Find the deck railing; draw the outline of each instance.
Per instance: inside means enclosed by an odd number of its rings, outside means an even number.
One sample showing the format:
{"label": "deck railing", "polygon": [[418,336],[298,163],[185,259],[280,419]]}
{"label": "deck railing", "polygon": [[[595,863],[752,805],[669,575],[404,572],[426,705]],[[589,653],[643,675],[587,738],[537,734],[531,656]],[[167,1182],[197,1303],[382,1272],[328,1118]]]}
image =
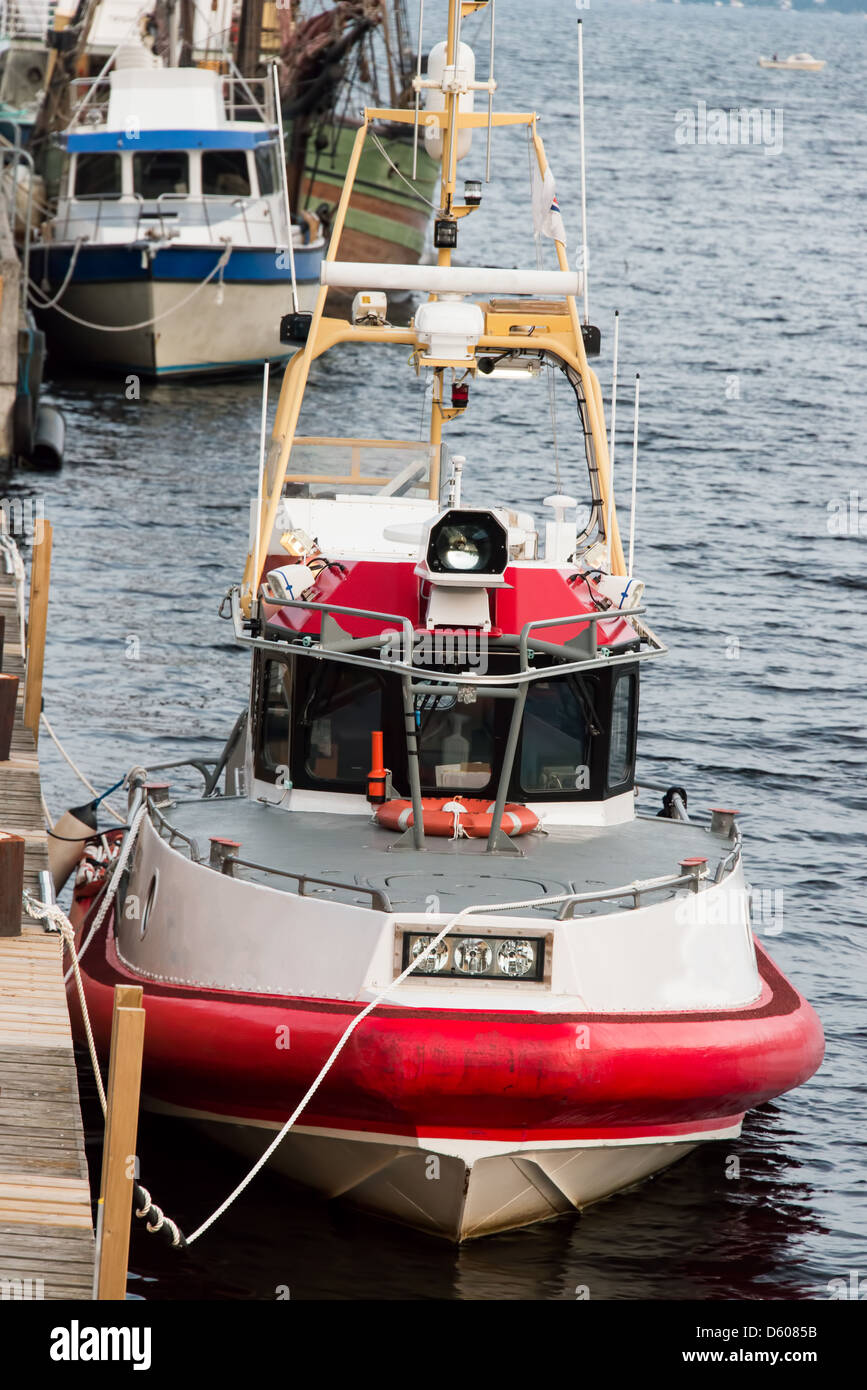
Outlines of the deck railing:
{"label": "deck railing", "polygon": [[[154,198],[145,198],[140,194],[117,195],[81,194],[65,201],[63,220],[56,240],[69,241],[79,238],[95,241],[101,229],[116,228],[129,232],[132,240],[140,241],[152,238],[155,229],[161,239],[173,240],[172,232],[181,229],[200,231],[210,246],[225,248],[227,224],[231,224],[233,245],[244,244],[266,250],[282,249],[281,231],[285,230],[282,220],[276,226],[274,218],[261,211],[262,197],[210,194],[193,196],[182,193],[167,193]],[[303,248],[302,232],[296,228],[293,232],[293,245],[296,251]]]}
{"label": "deck railing", "polygon": [[[272,126],[276,120],[272,79],[266,77],[258,78],[235,75],[220,75],[221,96],[225,118],[230,121],[253,121]],[[104,74],[96,77],[75,79],[70,85],[70,99],[72,114],[66,132],[80,124],[98,129],[107,123],[109,109],[110,85],[108,76]]]}

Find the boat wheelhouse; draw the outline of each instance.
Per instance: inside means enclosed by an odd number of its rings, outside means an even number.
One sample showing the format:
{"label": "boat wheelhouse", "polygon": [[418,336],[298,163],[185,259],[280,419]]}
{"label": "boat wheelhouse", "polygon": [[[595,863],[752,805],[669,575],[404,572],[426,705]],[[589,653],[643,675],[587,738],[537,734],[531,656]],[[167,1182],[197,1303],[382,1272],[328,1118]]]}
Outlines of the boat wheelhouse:
{"label": "boat wheelhouse", "polygon": [[[640,672],[666,650],[645,619],[640,584],[620,545],[599,380],[588,359],[600,336],[578,317],[579,275],[568,267],[560,222],[548,223],[559,268],[535,271],[453,266],[447,245],[433,267],[341,262],[341,231],[368,127],[385,113],[365,110],[312,316],[292,321],[299,347],[287,368],[254,506],[246,571],[221,608],[251,658],[250,701],[217,761],[197,760],[203,794],[183,791],[188,766],[161,764],[129,773],[129,829],[114,836],[118,865],[82,865],[74,907],[87,1003],[99,1045],[107,1047],[115,984],[141,984],[147,1012],[143,1091],[152,1109],[194,1120],[218,1137],[327,1195],[457,1241],[579,1209],[662,1169],[704,1141],[736,1138],[746,1110],[803,1082],[822,1060],[819,1020],[753,938],[736,811],[718,808],[698,817],[676,781],[651,807],[639,799],[635,768]],[[561,490],[537,501],[544,513],[475,496],[476,458],[450,451],[448,428],[482,391],[517,392],[516,379],[551,370],[568,383],[575,409],[585,509]],[[344,344],[373,361],[392,349],[430,384],[425,439],[303,434],[300,414],[313,367]],[[476,5],[453,0],[442,75],[417,79],[442,136],[441,219],[455,224],[478,204],[456,197],[456,159],[475,127],[511,124],[527,130],[546,207],[556,200],[534,113],[473,113],[465,100],[473,80],[459,40],[460,18]],[[406,329],[389,325],[387,295],[409,291],[426,295]],[[530,407],[513,402],[516,450],[528,450]],[[356,292],[347,318],[325,313],[329,288]],[[397,392],[372,392],[384,420]]]}
{"label": "boat wheelhouse", "polygon": [[79,112],[63,139],[67,157],[56,211],[30,255],[36,302],[48,332],[50,349],[59,357],[82,364],[158,377],[248,369],[288,357],[290,350],[279,337],[280,309],[309,309],[315,296],[324,243],[315,216],[292,220],[290,246],[283,169],[271,81],[224,76],[209,69],[138,66],[115,67],[106,80],[89,79],[73,84]]}

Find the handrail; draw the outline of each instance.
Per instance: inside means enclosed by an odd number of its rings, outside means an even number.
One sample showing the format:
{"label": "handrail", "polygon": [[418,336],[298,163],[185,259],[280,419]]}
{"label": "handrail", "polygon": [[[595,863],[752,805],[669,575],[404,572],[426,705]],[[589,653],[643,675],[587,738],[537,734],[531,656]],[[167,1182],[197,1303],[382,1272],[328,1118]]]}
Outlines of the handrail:
{"label": "handrail", "polygon": [[369,895],[376,910],[391,913],[393,909],[388,895],[384,890],[357,883],[347,883],[330,879],[321,878],[301,872],[282,869],[242,859],[235,855],[227,855],[220,858],[220,872],[229,877],[234,877],[234,866],[243,867],[269,875],[291,878],[297,881],[299,886],[299,896],[306,896],[305,889],[306,884],[317,884],[352,893],[359,892]]}
{"label": "handrail", "polygon": [[[238,585],[230,590],[234,634],[239,643],[285,655],[290,648],[314,658],[328,658],[381,671],[383,666],[381,659],[363,656],[362,651],[389,644],[395,635],[391,632],[376,633],[364,639],[347,636],[324,645],[321,636],[289,631],[284,641],[270,640],[244,631]],[[549,651],[558,657],[557,675],[585,672],[663,655],[668,649],[657,640],[650,650],[628,652],[622,655],[584,656],[572,662],[561,658],[570,655],[570,647],[538,642],[539,649]],[[320,611],[327,616],[337,614],[399,624],[403,631],[404,650],[412,651],[416,630],[408,617],[363,609],[304,600],[269,600],[263,601],[274,609],[290,608]],[[460,672],[459,683],[483,690],[489,687],[518,686],[550,676],[551,667],[529,667],[526,663],[516,671],[493,675]],[[390,658],[385,669],[400,675],[440,682],[456,682],[455,672],[442,672]],[[575,614],[562,619],[541,619],[525,626],[525,630],[534,626],[577,625],[611,618],[612,614],[629,613],[642,610],[612,610],[599,614]],[[506,634],[491,641],[491,646],[520,648],[521,634]],[[649,640],[638,634],[638,642]]]}
{"label": "handrail", "polygon": [[[176,837],[189,846],[191,862],[202,863],[203,859],[197,841],[172,825],[163,814],[152,798],[148,798],[149,812],[157,818],[160,837],[167,838],[169,845],[173,847],[173,842]],[[166,837],[162,836],[162,829],[168,833]]]}
{"label": "handrail", "polygon": [[[220,98],[224,114],[232,120],[248,120],[253,124],[271,127],[274,123],[270,100],[270,84],[267,78],[246,77],[239,73],[221,75]],[[62,133],[69,134],[78,129],[80,117],[87,107],[89,114],[88,125],[106,125],[111,89],[107,63],[100,72],[92,77],[74,79],[69,85],[72,114]],[[244,101],[237,101],[236,90],[248,98]],[[105,93],[97,99],[93,99],[100,86]],[[238,117],[237,112],[246,112],[251,114]],[[262,95],[256,96],[256,88],[260,88]],[[82,99],[75,105],[79,95]]]}
{"label": "handrail", "polygon": [[576,905],[618,898],[632,895],[634,910],[641,906],[641,896],[646,893],[680,885],[695,885],[696,877],[701,881],[711,879],[707,871],[697,876],[691,873],[669,875],[649,880],[638,881],[612,889],[597,890],[570,896],[558,915],[557,920],[571,920],[574,916],[574,909]]}
{"label": "handrail", "polygon": [[[528,640],[530,632],[534,629],[545,629],[553,627],[581,625],[585,623],[596,624],[641,614],[647,611],[643,606],[629,609],[603,609],[592,612],[569,615],[554,619],[543,618],[532,620],[524,624],[519,635],[519,647],[522,670],[527,669],[528,653]],[[593,627],[591,630],[588,648],[590,656],[596,656],[598,627]],[[546,648],[556,644],[543,643],[539,645]]]}

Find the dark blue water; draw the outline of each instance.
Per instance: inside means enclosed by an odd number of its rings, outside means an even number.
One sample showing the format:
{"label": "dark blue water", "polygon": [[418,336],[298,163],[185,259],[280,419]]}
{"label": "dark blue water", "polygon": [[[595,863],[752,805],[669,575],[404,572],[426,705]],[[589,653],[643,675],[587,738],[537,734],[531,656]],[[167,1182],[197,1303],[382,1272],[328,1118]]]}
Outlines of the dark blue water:
{"label": "dark blue water", "polygon": [[[643,679],[641,765],[647,779],[686,784],[694,805],[735,805],[744,812],[748,877],[774,901],[769,949],[817,1008],[828,1036],[825,1065],[807,1085],[752,1114],[738,1143],[701,1150],[656,1180],[574,1217],[453,1250],[262,1178],[183,1262],[136,1236],[131,1290],[150,1298],[318,1298],[572,1299],[583,1285],[594,1299],[827,1299],[829,1281],[867,1270],[865,1231],[864,930],[864,611],[867,504],[864,370],[867,190],[867,22],[859,15],[594,2],[585,10],[591,316],[605,337],[599,374],[609,395],[613,310],[622,312],[616,483],[625,495],[629,472],[632,378],[642,372],[636,570],[646,581],[650,620],[672,649]],[[55,478],[18,474],[5,489],[43,496],[56,530],[45,708],[70,750],[102,788],[131,765],[218,749],[245,698],[246,662],[216,616],[220,595],[240,575],[257,454],[258,383],[147,386],[132,402],[119,381],[53,382],[70,430],[67,464]],[[578,232],[576,11],[570,0],[504,1],[498,11],[498,106],[538,110],[575,258]],[[500,394],[474,389],[475,419],[452,437],[469,458],[467,493],[535,508],[554,487],[556,467],[545,382]],[[400,354],[393,375],[350,354],[317,374],[310,398],[311,425],[415,433],[423,400]],[[244,1165],[216,1150],[198,1148],[186,1130],[144,1119],[140,1146],[146,1183],[187,1230],[199,1222],[239,1179]],[[535,265],[524,133],[494,144],[495,184],[462,232],[462,261]],[[762,107],[779,148],[677,143],[677,133],[703,102],[707,108]],[[563,487],[581,492],[568,398],[557,391],[557,454]],[[83,798],[70,774],[46,743],[44,787],[53,812]],[[822,74],[762,72],[759,53],[808,51],[828,60]],[[482,175],[484,142],[478,138],[465,174]],[[851,515],[844,535],[828,528],[844,502]]]}

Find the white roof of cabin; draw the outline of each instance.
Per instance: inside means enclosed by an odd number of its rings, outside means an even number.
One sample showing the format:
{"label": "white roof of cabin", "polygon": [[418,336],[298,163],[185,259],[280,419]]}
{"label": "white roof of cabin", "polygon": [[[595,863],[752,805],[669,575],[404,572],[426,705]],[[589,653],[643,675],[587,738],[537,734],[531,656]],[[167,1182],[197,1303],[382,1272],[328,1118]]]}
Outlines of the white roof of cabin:
{"label": "white roof of cabin", "polygon": [[110,75],[110,92],[107,125],[111,130],[123,130],[129,127],[145,130],[210,130],[226,125],[221,76],[212,70],[193,68],[133,68],[113,71]]}

